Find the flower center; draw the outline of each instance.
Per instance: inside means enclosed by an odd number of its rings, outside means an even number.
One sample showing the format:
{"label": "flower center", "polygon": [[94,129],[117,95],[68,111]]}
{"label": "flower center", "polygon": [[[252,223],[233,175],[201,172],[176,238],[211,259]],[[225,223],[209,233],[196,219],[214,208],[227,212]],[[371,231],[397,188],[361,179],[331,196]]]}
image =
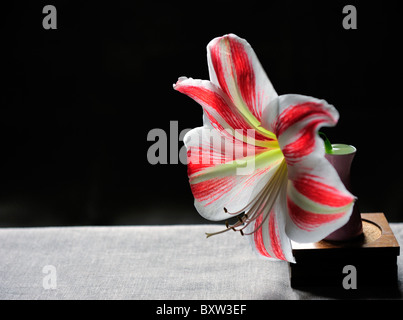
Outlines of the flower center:
{"label": "flower center", "polygon": [[[246,206],[236,212],[230,212],[224,207],[225,212],[231,215],[238,215],[238,221],[231,225],[226,220],[226,229],[212,233],[206,233],[207,237],[208,237],[226,232],[230,230],[241,232],[241,235],[249,235],[259,230],[268,217],[281,191],[287,185],[287,176],[288,172],[285,159],[283,159],[267,183]],[[259,216],[263,217],[258,225],[254,225],[252,231],[248,232],[244,232],[245,228],[251,225]],[[244,214],[240,216],[243,212]]]}

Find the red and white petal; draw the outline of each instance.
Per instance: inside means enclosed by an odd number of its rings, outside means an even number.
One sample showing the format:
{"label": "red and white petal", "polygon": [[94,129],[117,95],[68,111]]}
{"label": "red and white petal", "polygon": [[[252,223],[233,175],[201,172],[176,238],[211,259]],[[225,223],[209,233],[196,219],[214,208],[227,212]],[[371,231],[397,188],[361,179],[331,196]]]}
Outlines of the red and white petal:
{"label": "red and white petal", "polygon": [[268,105],[270,101],[276,98],[277,94],[273,87],[250,44],[245,40],[240,38],[233,34],[229,34],[224,36],[213,39],[207,46],[207,50],[210,80],[221,88],[231,99],[236,106],[254,125],[258,126],[260,122],[264,108]]}
{"label": "red and white petal", "polygon": [[[291,262],[295,262],[292,252],[290,240],[285,231],[287,216],[286,195],[287,189],[287,185],[285,182],[276,201],[267,218],[263,222],[263,215],[260,215],[247,229],[248,233],[253,230],[257,230],[248,236],[252,243],[252,246],[259,255],[270,260],[283,260]],[[262,222],[264,223],[260,226]]]}
{"label": "red and white petal", "polygon": [[203,107],[204,115],[208,120],[209,124],[224,135],[227,136],[232,136],[245,142],[267,147],[272,142],[272,140],[263,134],[255,130],[245,118],[241,112],[236,108],[225,92],[210,81],[202,80],[196,80],[191,78],[181,77],[174,86],[174,89],[189,96],[197,102]]}
{"label": "red and white petal", "polygon": [[289,237],[293,240],[299,242],[306,242],[319,241],[346,223],[350,217],[355,198],[344,186],[334,168],[325,158],[324,142],[317,133],[321,126],[334,126],[338,120],[338,113],[336,109],[325,101],[306,96],[294,95],[286,95],[278,97],[278,115],[272,126],[278,138],[279,144],[287,163],[289,181],[287,195],[288,218],[286,230]]}
{"label": "red and white petal", "polygon": [[283,158],[280,149],[268,150],[264,148],[255,147],[237,140],[231,140],[223,136],[214,129],[206,127],[192,129],[185,135],[184,140],[188,154],[188,173],[191,189],[195,199],[195,206],[199,213],[207,219],[216,221],[226,219],[233,216],[229,213],[237,212],[246,206],[250,201],[266,184],[273,173],[273,169]]}
{"label": "red and white petal", "polygon": [[278,98],[278,116],[271,125],[278,139],[279,144],[289,167],[297,166],[300,164],[303,166],[310,162],[314,161],[318,158],[323,158],[325,153],[323,140],[319,137],[318,132],[319,128],[325,126],[335,126],[338,120],[339,115],[336,109],[325,101],[306,96],[298,95],[283,95]]}
{"label": "red and white petal", "polygon": [[287,234],[293,240],[299,242],[314,242],[322,239],[348,222],[353,209],[355,198],[345,187],[341,181],[334,167],[324,158],[318,158],[310,163],[306,162],[306,167],[297,167],[291,168],[293,177],[288,180],[287,203],[288,209]]}

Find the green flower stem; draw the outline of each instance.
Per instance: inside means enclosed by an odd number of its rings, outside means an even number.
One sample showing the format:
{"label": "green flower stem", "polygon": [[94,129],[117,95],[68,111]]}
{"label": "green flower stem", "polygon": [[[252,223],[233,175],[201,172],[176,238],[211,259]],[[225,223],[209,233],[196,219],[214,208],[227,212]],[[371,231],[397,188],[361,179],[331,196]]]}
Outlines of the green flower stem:
{"label": "green flower stem", "polygon": [[343,155],[350,154],[356,152],[356,148],[354,146],[343,144],[331,144],[329,140],[326,135],[322,132],[319,132],[320,137],[324,140],[325,150],[326,154]]}
{"label": "green flower stem", "polygon": [[319,132],[320,137],[324,140],[325,150],[325,151],[327,154],[331,154],[333,153],[333,149],[332,145],[327,137],[323,132]]}

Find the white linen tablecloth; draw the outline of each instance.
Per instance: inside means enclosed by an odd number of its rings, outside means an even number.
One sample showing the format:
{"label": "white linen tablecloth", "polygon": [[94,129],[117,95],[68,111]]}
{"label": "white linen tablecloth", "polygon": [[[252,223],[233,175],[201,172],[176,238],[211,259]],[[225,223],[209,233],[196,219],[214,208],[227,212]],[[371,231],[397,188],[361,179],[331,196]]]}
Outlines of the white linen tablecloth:
{"label": "white linen tablecloth", "polygon": [[[248,242],[238,233],[231,232],[206,239],[204,232],[218,231],[223,225],[176,225],[174,226],[132,226],[9,228],[0,229],[0,299],[174,299],[226,300],[231,299],[318,299],[347,298],[351,296],[352,292],[336,293],[332,290],[297,290],[290,287],[288,266],[286,262],[267,261],[259,258],[251,249]],[[403,290],[403,260],[398,256],[399,282],[396,289],[389,291],[385,289],[379,290],[366,296],[354,296],[360,298],[384,298],[401,299]],[[403,223],[392,223],[391,226],[399,243],[403,243]],[[49,283],[53,284],[55,288],[49,288]]]}

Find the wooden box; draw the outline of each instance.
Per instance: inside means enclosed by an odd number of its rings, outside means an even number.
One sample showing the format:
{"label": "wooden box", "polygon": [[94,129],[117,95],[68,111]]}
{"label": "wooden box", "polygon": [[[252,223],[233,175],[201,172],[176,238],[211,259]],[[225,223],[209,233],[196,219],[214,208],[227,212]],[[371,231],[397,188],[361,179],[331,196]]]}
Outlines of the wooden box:
{"label": "wooden box", "polygon": [[334,242],[324,240],[314,243],[300,243],[292,242],[292,249],[296,262],[289,265],[291,287],[295,288],[316,286],[345,288],[343,281],[347,276],[351,276],[345,266],[353,266],[355,269],[356,287],[382,286],[396,286],[397,282],[397,257],[400,252],[400,247],[383,213],[366,213],[361,214],[363,225],[363,234],[359,237],[347,242]]}

